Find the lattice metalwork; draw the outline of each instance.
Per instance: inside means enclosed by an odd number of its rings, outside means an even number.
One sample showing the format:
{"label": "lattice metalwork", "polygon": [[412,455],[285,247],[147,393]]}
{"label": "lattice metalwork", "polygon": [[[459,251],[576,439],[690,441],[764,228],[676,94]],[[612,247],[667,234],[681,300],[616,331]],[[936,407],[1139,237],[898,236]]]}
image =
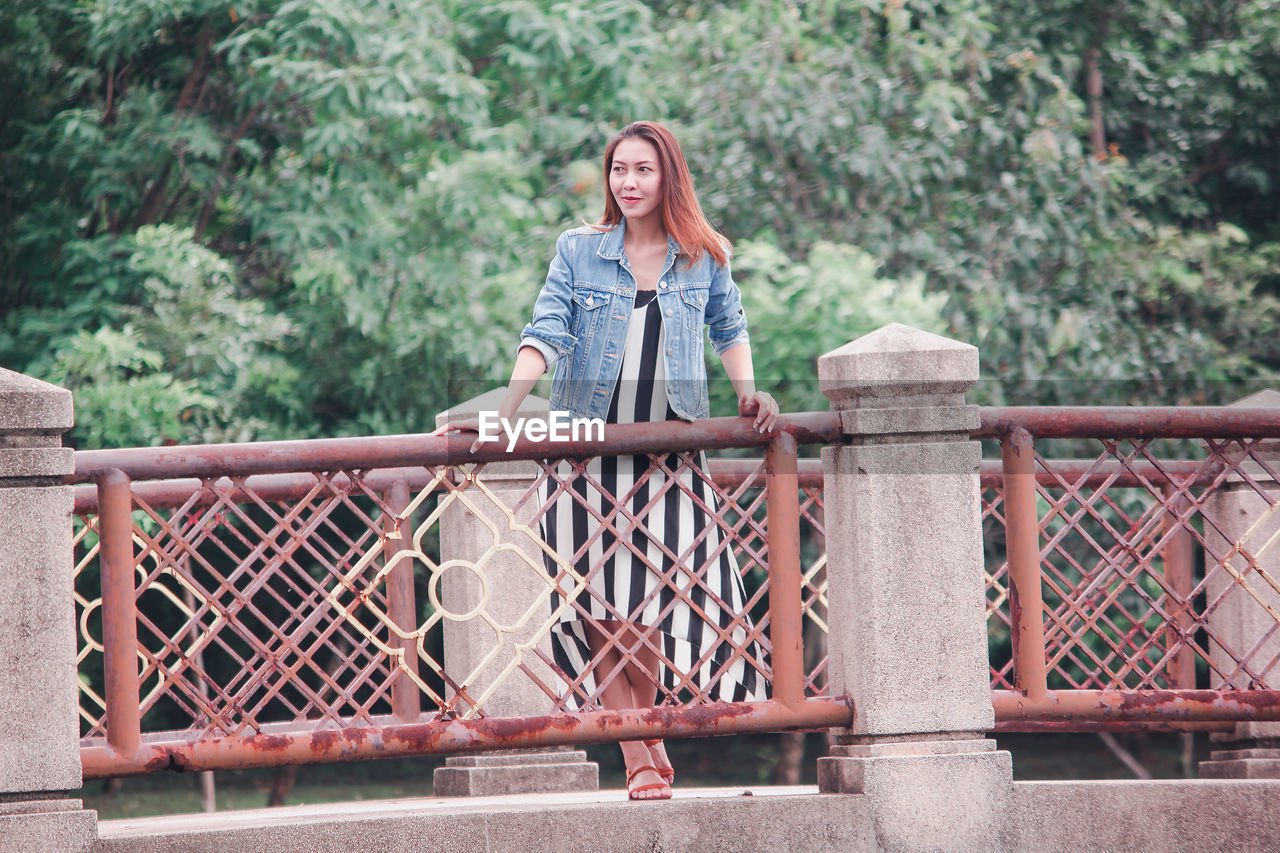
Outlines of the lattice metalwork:
{"label": "lattice metalwork", "polygon": [[[1036,486],[1048,685],[1052,689],[1273,689],[1280,684],[1280,580],[1275,569],[1280,527],[1275,451],[1257,439],[1180,442],[1177,462],[1158,452],[1160,442],[1144,439],[1102,439],[1093,463],[1056,460],[1035,453]],[[1006,563],[988,563],[989,632],[1005,637],[1010,630]],[[1007,508],[998,481],[984,491],[984,519],[997,528],[988,540],[1001,543]],[[1013,688],[1012,661],[993,655],[992,687]]]}
{"label": "lattice metalwork", "polygon": [[989,655],[992,688],[1013,689],[1012,659],[1006,654],[1000,654],[1001,649],[1008,647],[1012,629],[1009,612],[1008,562],[1003,558],[1004,536],[1003,494],[998,486],[984,482],[981,493],[982,505],[982,523],[984,546],[984,576],[986,587],[986,608],[989,644],[994,647]]}
{"label": "lattice metalwork", "polygon": [[[142,732],[179,732],[188,742],[260,734],[287,723],[318,729],[383,726],[386,720],[470,719],[530,712],[540,699],[544,713],[596,707],[621,668],[606,673],[600,663],[613,651],[626,663],[659,661],[670,674],[665,682],[652,672],[661,706],[689,705],[717,700],[694,675],[711,663],[707,653],[683,667],[670,658],[655,629],[638,632],[641,649],[625,648],[623,637],[607,638],[589,665],[590,677],[562,669],[549,651],[548,635],[567,610],[586,615],[588,601],[611,608],[593,581],[603,558],[624,548],[642,562],[650,552],[636,546],[638,538],[666,548],[660,533],[645,528],[645,512],[632,512],[630,493],[603,512],[574,492],[574,481],[591,480],[586,461],[523,463],[532,475],[520,480],[476,464],[402,470],[399,481],[353,469],[295,476],[285,488],[251,476],[190,481],[192,485],[141,483],[132,485],[132,524],[137,636],[138,703]],[[721,552],[731,548],[745,589],[745,603],[719,631],[712,680],[740,662],[767,685],[773,676],[769,654],[769,561],[763,467],[727,486],[716,483],[689,453],[647,456],[648,508],[678,489],[702,511],[708,523],[682,552],[663,551],[679,569],[645,599],[642,608],[662,599],[661,616],[681,601],[706,614],[733,609],[705,579]],[[80,637],[82,734],[88,744],[106,735],[108,695],[104,686],[99,521],[92,487],[80,487],[76,537],[76,584]],[[815,649],[806,662],[806,694],[825,690],[825,561],[819,488],[801,492],[803,605]],[[565,559],[544,541],[539,521],[566,494],[592,517],[593,535],[582,551],[609,542],[592,566]],[[441,554],[441,539],[453,536],[453,554]],[[613,612],[618,622],[631,622],[633,614]]]}
{"label": "lattice metalwork", "polygon": [[98,579],[99,540],[96,514],[76,515],[74,520],[73,549],[75,563],[73,573],[74,597],[79,638],[77,661],[81,734],[93,736],[104,734],[103,721],[106,708],[105,688],[103,682],[102,595]]}
{"label": "lattice metalwork", "polygon": [[[203,483],[178,505],[158,509],[137,493],[133,496],[140,704],[145,729],[183,729],[199,736],[219,737],[256,732],[269,723],[297,720],[367,722],[374,713],[384,712],[393,669],[374,641],[384,631],[372,615],[385,599],[377,591],[348,614],[328,605],[331,592],[381,541],[378,519],[387,512],[383,497],[363,484],[358,471],[318,475],[308,491],[284,500],[264,498],[242,480]],[[90,735],[100,734],[100,714],[91,718],[81,703]],[[82,621],[82,652],[99,645]],[[95,555],[88,552],[79,564],[83,575]],[[95,516],[85,515],[86,531],[96,524]]]}
{"label": "lattice metalwork", "polygon": [[[212,768],[561,743],[611,736],[621,725],[638,737],[679,730],[687,734],[849,724],[850,699],[827,695],[825,523],[820,474],[812,461],[797,470],[794,435],[773,440],[763,462],[722,459],[711,476],[696,453],[655,450],[638,426],[619,439],[634,454],[636,477],[615,496],[589,459],[461,464],[435,444],[405,437],[197,449],[171,456],[143,450],[98,453],[76,494],[75,547],[83,754],[87,778],[173,766]],[[1047,412],[995,411],[980,436],[1000,440],[1002,462],[983,463],[982,498],[993,702],[1001,725],[1111,725],[1112,701],[1123,696],[1134,721],[1177,724],[1188,707],[1209,725],[1248,717],[1242,701],[1274,702],[1280,674],[1280,517],[1275,439],[1233,438],[1255,421],[1271,437],[1276,425],[1259,414],[1184,410]],[[680,658],[654,626],[677,605],[706,617],[716,642]],[[610,557],[659,568],[659,580],[622,609],[600,587]],[[674,493],[699,513],[694,536],[674,542],[650,526],[650,510]],[[651,682],[658,707],[651,716],[624,710],[607,696],[629,666]],[[569,502],[591,531],[567,553],[549,544],[543,522]],[[551,642],[565,623],[600,624],[576,666]],[[717,675],[751,672],[767,689],[743,704],[716,692]],[[709,578],[727,552],[741,582],[733,602]],[[357,466],[371,456],[405,467],[366,470]],[[719,428],[691,429],[690,437],[724,442]],[[303,465],[316,473],[281,473],[285,457]],[[1184,438],[1080,438],[1118,433]],[[1069,443],[1033,438],[1039,427]],[[241,474],[193,480],[211,469]],[[789,641],[771,654],[775,631]]]}

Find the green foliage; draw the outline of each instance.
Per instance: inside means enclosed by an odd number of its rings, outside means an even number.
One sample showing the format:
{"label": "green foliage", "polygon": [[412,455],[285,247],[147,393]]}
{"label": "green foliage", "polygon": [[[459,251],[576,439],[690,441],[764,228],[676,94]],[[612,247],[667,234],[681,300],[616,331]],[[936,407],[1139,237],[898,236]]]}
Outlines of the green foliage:
{"label": "green foliage", "polygon": [[279,350],[290,331],[286,319],[272,314],[260,300],[237,297],[233,264],[192,240],[191,230],[147,225],[130,238],[114,241],[117,249],[130,242],[135,247],[122,270],[138,280],[142,296],[139,305],[120,306],[113,315],[120,326],[106,325],[93,332],[80,330],[60,339],[35,369],[75,392],[77,435],[88,446],[147,445],[180,438],[207,441],[234,440],[255,432],[267,432],[275,425],[258,414],[263,410],[289,413],[297,374]]}
{"label": "green foliage", "polygon": [[[735,275],[743,290],[744,310],[749,318],[754,368],[758,385],[771,391],[784,411],[808,411],[826,408],[827,402],[817,388],[816,358],[832,348],[831,341],[851,341],[894,321],[937,333],[943,331],[941,312],[945,298],[940,294],[925,294],[923,274],[903,282],[878,277],[880,263],[858,247],[817,241],[802,262],[794,261],[773,244],[765,241],[745,241],[738,246],[733,259]],[[726,414],[736,411],[731,385],[716,382],[717,399],[713,401],[713,411]]]}
{"label": "green foliage", "polygon": [[[788,253],[822,239],[857,245],[884,261],[891,277],[924,272],[930,291],[947,293],[947,333],[980,346],[988,382],[982,390],[989,402],[1171,402],[1177,398],[1217,402],[1279,362],[1266,342],[1277,317],[1274,300],[1259,299],[1252,314],[1235,310],[1242,296],[1280,277],[1274,249],[1256,237],[1228,245],[1213,237],[1216,266],[1232,271],[1212,286],[1178,301],[1193,323],[1168,322],[1167,290],[1154,279],[1197,277],[1217,225],[1183,221],[1175,205],[1147,205],[1146,198],[1186,182],[1185,171],[1154,176],[1151,158],[1094,160],[1086,154],[1087,107],[1072,83],[1080,63],[1017,34],[1012,18],[1028,16],[1024,4],[1007,10],[976,2],[859,4],[855,10],[820,3],[803,9],[761,1],[707,8],[698,24],[670,31],[667,39],[686,58],[672,74],[691,75],[683,88],[691,151],[700,171],[714,179],[706,204],[732,233],[769,234]],[[1087,11],[1073,8],[1066,17],[1085,25]]]}
{"label": "green foliage", "polygon": [[62,343],[56,361],[46,375],[75,393],[76,422],[80,424],[79,433],[90,446],[119,442],[127,446],[150,445],[161,439],[182,434],[184,421],[198,408],[216,410],[219,405],[217,398],[201,392],[194,381],[177,379],[165,369],[161,353],[147,348],[136,329],[126,324],[120,331],[105,327],[93,333],[81,331]]}
{"label": "green foliage", "polygon": [[[636,117],[654,117],[677,129],[710,217],[735,241],[759,378],[793,409],[823,405],[811,382],[814,357],[892,319],[978,344],[987,376],[982,399],[994,402],[1221,402],[1276,370],[1279,194],[1272,141],[1280,105],[1280,20],[1274,0],[1149,0],[1116,8],[1090,0],[1051,0],[1033,7],[996,0],[598,2],[588,7],[562,0],[49,0],[0,8],[0,72],[13,83],[0,99],[0,363],[76,389],[81,446],[427,430],[441,408],[504,381],[558,230],[600,215],[599,155],[613,130]],[[1090,149],[1100,120],[1108,147],[1099,161]],[[1099,72],[1102,96],[1090,95],[1089,69]]]}

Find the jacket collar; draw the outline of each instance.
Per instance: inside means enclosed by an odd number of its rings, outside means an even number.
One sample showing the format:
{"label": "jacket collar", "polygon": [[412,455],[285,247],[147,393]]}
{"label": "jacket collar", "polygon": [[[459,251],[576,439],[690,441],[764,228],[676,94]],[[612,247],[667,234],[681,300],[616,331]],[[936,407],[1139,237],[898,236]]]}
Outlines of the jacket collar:
{"label": "jacket collar", "polygon": [[624,254],[625,217],[608,231],[603,233],[603,238],[596,254],[603,259],[616,260],[621,260]]}
{"label": "jacket collar", "polygon": [[[603,238],[597,251],[597,255],[603,259],[619,261],[624,257],[624,243],[626,222],[625,217],[608,231],[603,232]],[[679,246],[672,237],[668,234],[668,258],[675,258],[679,253]]]}

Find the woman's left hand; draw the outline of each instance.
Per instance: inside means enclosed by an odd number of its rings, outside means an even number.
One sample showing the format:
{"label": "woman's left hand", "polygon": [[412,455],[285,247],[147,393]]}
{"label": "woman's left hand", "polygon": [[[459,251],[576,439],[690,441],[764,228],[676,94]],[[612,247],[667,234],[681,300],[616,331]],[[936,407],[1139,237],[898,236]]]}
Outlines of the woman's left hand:
{"label": "woman's left hand", "polygon": [[765,433],[772,431],[776,425],[780,410],[778,404],[771,395],[766,392],[757,390],[745,397],[740,397],[738,403],[739,415],[745,417],[754,416],[753,426],[758,432]]}

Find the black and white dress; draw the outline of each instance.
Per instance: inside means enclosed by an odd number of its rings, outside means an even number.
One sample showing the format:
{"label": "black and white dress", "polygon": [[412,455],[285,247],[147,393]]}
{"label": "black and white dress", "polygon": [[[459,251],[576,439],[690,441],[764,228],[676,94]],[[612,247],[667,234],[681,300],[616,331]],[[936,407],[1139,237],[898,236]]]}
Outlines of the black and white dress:
{"label": "black and white dress", "polygon": [[[680,485],[673,484],[647,513],[643,508],[666,486],[667,472],[656,468],[621,509],[617,505],[651,466],[647,455],[604,456],[588,461],[587,476],[577,475],[547,510],[540,523],[542,536],[559,559],[544,554],[545,567],[552,576],[565,575],[558,587],[567,591],[578,578],[587,578],[587,587],[569,601],[553,592],[552,609],[560,611],[550,636],[556,665],[580,685],[565,698],[569,708],[581,708],[596,689],[593,674],[586,669],[591,657],[584,620],[614,620],[659,629],[649,639],[676,668],[662,664],[660,677],[666,691],[679,696],[691,683],[707,698],[718,701],[758,701],[767,698],[767,681],[760,669],[767,661],[757,642],[746,642],[751,623],[732,625],[743,612],[745,592],[731,546],[721,530],[689,494],[716,510],[713,489],[705,482],[705,457],[698,453],[699,476],[687,466],[678,473]],[[655,291],[639,291],[630,319],[620,369],[606,423],[636,423],[679,419],[666,402],[664,358],[665,332]],[[546,505],[558,484],[549,478],[541,487],[541,504]],[[617,534],[602,526],[583,504],[587,503],[617,528]],[[672,453],[666,459],[667,470],[676,472],[680,457]],[[557,469],[562,481],[573,473],[565,461]],[[728,663],[739,647],[746,652]]]}

